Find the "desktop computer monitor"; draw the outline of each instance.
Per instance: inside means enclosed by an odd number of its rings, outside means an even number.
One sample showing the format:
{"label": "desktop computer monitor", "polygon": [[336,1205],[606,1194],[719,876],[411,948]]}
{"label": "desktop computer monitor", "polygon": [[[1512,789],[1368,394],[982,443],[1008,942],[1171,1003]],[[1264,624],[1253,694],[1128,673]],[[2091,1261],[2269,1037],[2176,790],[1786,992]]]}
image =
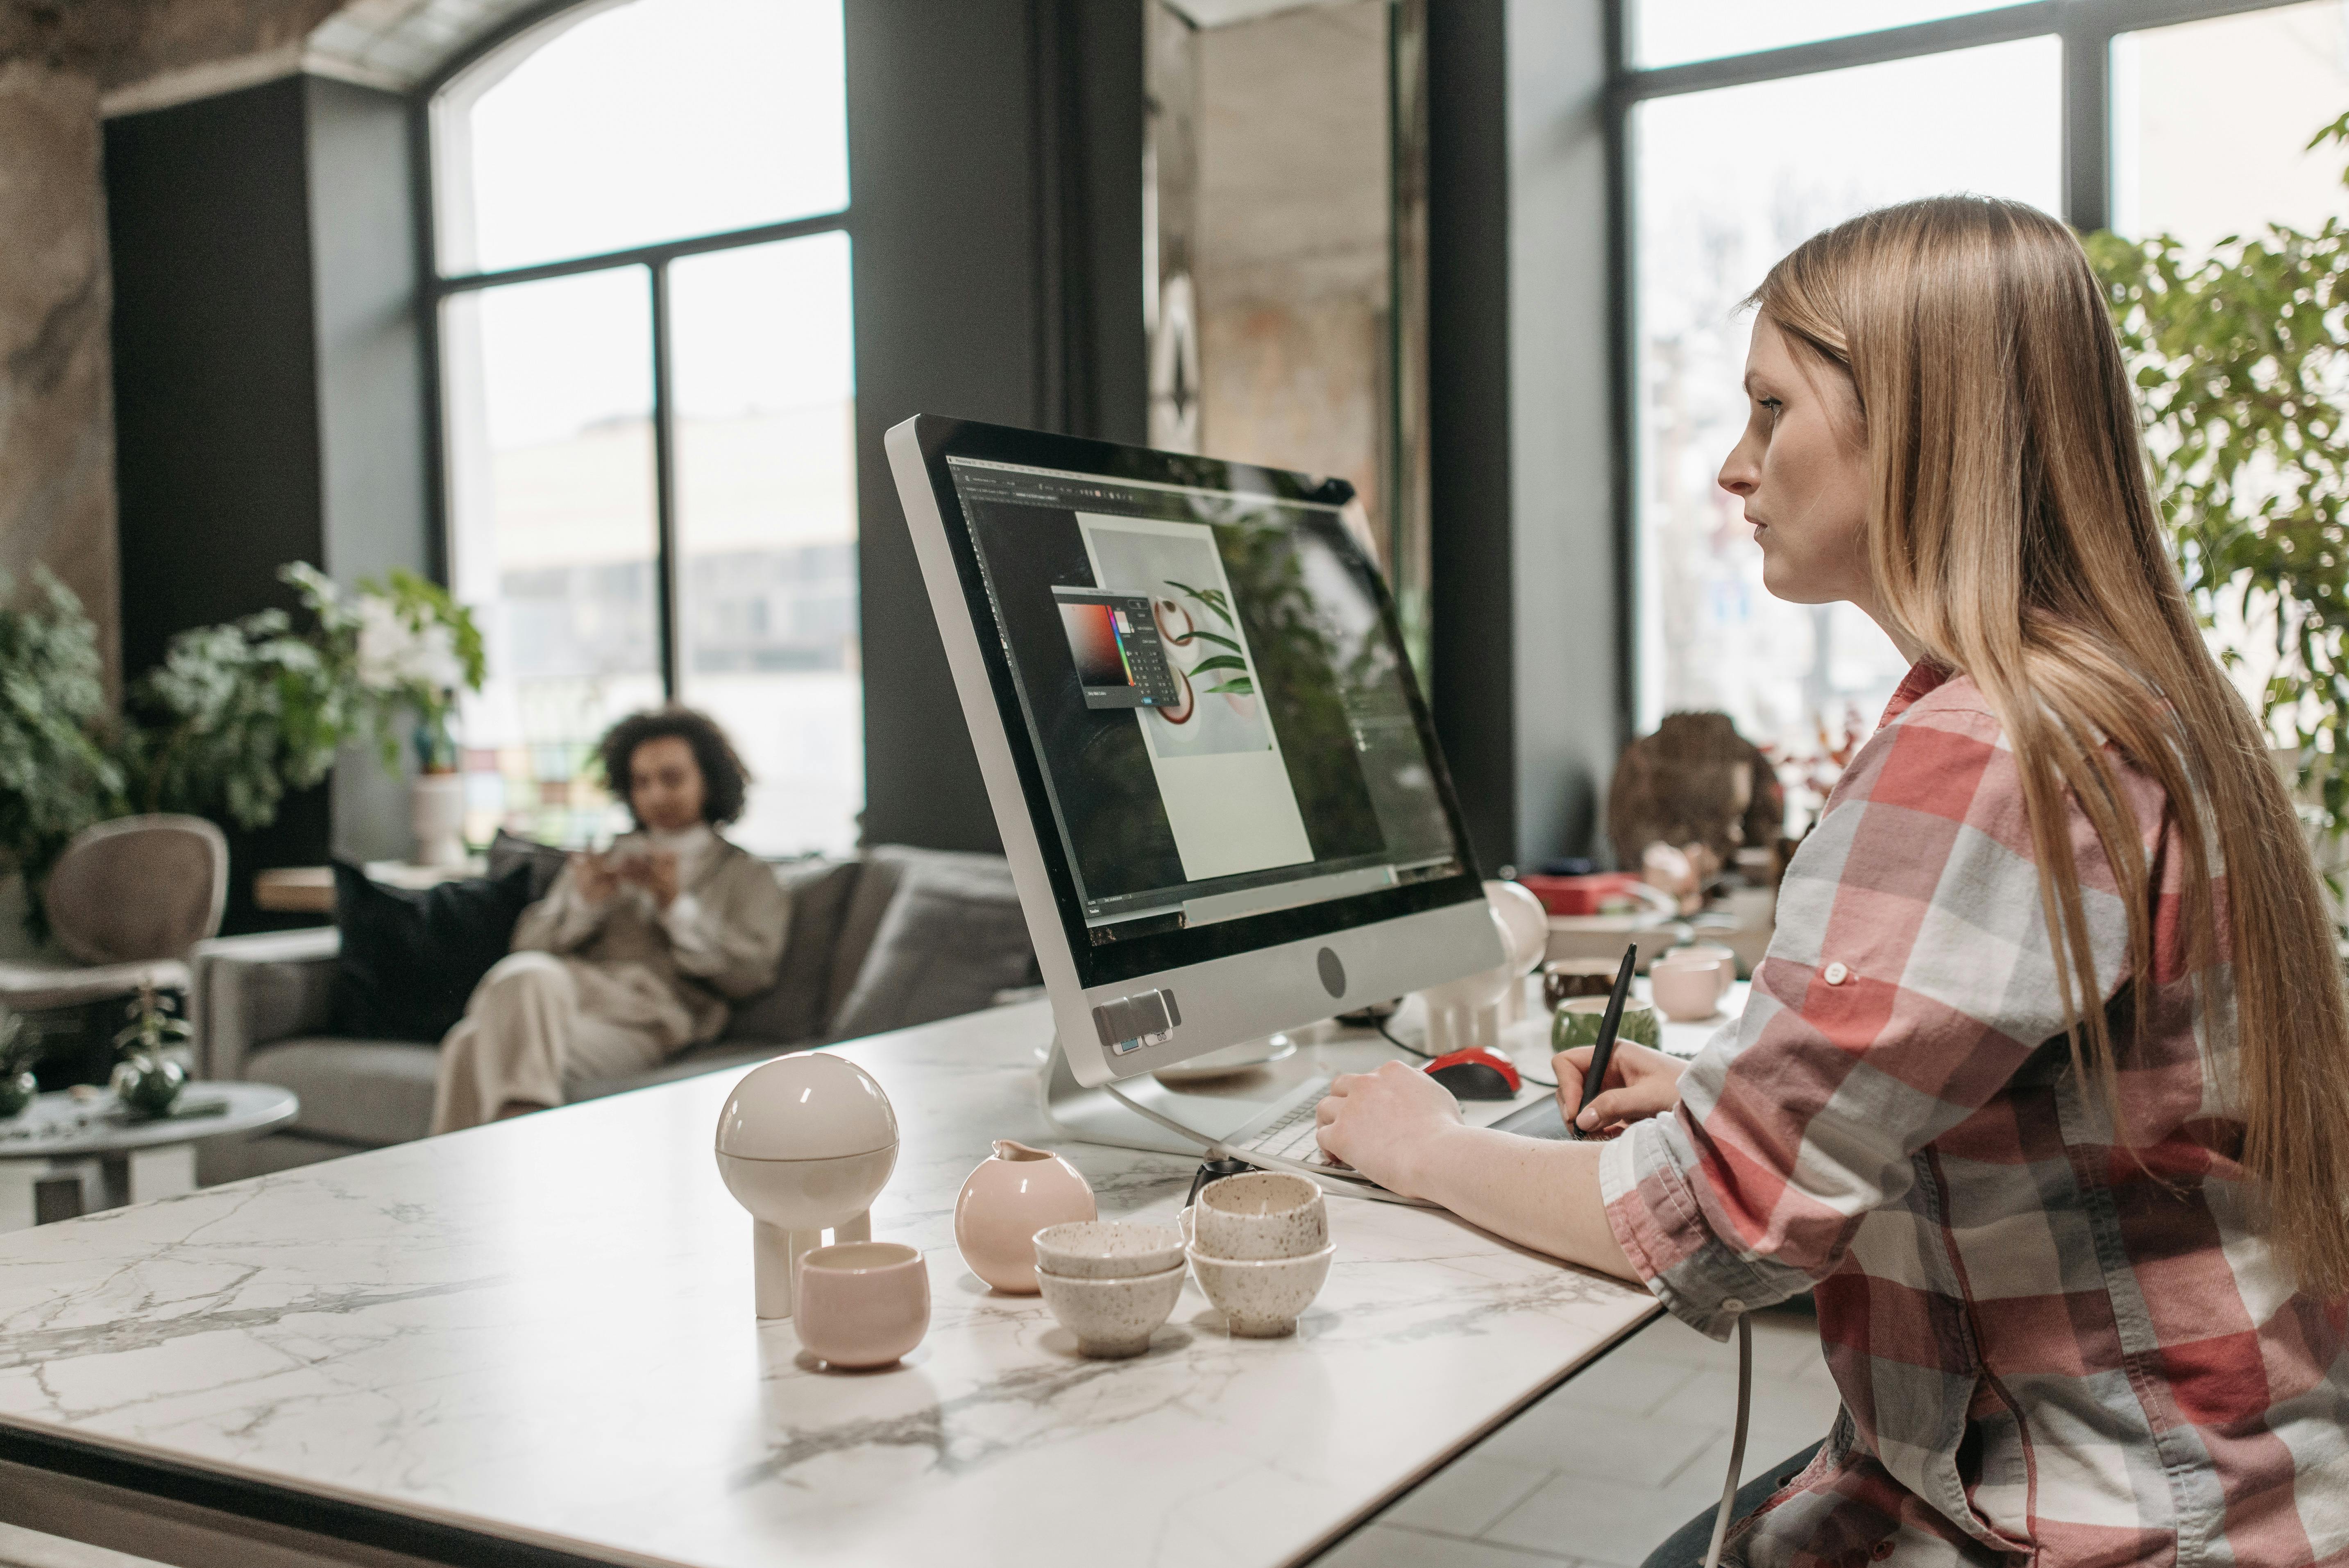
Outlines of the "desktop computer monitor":
{"label": "desktop computer monitor", "polygon": [[[1176,1066],[1191,1058],[1496,965],[1504,957],[1385,584],[1347,524],[1350,485],[1275,469],[923,416],[889,430],[885,448],[1048,991],[1062,1057],[1054,1113],[1069,1112],[1088,1088]],[[1225,1105],[1218,1138],[1246,1115]]]}

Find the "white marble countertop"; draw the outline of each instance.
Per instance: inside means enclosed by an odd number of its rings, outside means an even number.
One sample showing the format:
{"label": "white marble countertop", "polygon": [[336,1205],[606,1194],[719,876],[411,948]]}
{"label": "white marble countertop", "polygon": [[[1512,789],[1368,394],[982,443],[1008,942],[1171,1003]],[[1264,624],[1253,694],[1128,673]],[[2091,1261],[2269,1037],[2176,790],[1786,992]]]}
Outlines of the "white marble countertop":
{"label": "white marble countertop", "polygon": [[[792,1325],[753,1318],[748,1219],[721,1187],[709,1152],[717,1109],[737,1073],[722,1072],[494,1126],[0,1237],[0,1424],[616,1563],[700,1565],[1016,1563],[1021,1568],[1285,1563],[1304,1559],[1658,1310],[1646,1293],[1514,1249],[1442,1213],[1333,1199],[1336,1268],[1291,1340],[1234,1341],[1192,1283],[1145,1357],[1084,1361],[1037,1298],[993,1295],[963,1267],[950,1237],[953,1195],[997,1136],[1058,1146],[1089,1176],[1106,1216],[1172,1213],[1192,1164],[1056,1140],[1042,1118],[1033,1068],[1050,1015],[1032,1003],[842,1047],[889,1090],[901,1120],[901,1159],[874,1227],[927,1253],[935,1304],[928,1339],[897,1369],[844,1376],[802,1365]],[[1340,1045],[1300,1051],[1293,1066],[1359,1067],[1388,1052]]]}

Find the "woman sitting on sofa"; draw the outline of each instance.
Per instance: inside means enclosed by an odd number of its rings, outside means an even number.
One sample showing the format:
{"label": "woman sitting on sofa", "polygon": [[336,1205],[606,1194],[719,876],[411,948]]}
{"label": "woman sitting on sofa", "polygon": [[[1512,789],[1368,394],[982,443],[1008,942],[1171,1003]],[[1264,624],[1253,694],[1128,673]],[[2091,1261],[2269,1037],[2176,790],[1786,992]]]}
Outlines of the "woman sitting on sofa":
{"label": "woman sitting on sofa", "polygon": [[626,798],[636,828],[604,852],[574,854],[543,899],[525,910],[514,928],[512,954],[486,974],[441,1047],[431,1127],[437,1134],[564,1103],[569,1086],[643,1070],[721,1033],[730,1004],[773,985],[788,931],[789,902],[769,866],[716,832],[742,811],[749,775],[719,727],[701,713],[673,707],[633,715],[614,726],[598,746],[606,778]]}

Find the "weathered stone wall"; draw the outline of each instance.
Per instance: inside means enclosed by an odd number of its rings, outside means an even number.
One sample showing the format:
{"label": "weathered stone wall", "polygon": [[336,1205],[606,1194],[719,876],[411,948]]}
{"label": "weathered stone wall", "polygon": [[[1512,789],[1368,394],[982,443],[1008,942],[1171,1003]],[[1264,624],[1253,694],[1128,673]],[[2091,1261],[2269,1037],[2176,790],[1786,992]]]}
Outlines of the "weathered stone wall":
{"label": "weathered stone wall", "polygon": [[23,592],[36,565],[47,567],[78,593],[99,627],[110,684],[119,680],[109,266],[99,133],[99,96],[163,73],[283,48],[305,36],[341,0],[0,0],[0,566]]}
{"label": "weathered stone wall", "polygon": [[97,80],[20,57],[0,65],[0,567],[24,590],[36,565],[46,566],[78,593],[99,627],[111,678],[118,677],[116,528],[109,328],[109,279],[101,182]]}

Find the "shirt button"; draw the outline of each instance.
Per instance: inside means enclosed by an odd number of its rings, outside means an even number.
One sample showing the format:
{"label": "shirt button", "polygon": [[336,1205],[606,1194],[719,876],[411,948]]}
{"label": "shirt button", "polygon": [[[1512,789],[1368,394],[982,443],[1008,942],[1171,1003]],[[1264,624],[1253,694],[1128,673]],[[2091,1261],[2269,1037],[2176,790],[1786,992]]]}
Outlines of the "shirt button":
{"label": "shirt button", "polygon": [[1732,1315],[1743,1315],[1746,1310],[1746,1304],[1740,1298],[1731,1297],[1723,1300],[1721,1304],[1721,1310]]}
{"label": "shirt button", "polygon": [[1841,985],[1849,976],[1849,970],[1839,961],[1827,965],[1822,976],[1829,985]]}
{"label": "shirt button", "polygon": [[1889,1558],[1894,1553],[1894,1542],[1888,1539],[1877,1542],[1871,1550],[1871,1557],[1877,1561],[1882,1561]]}

